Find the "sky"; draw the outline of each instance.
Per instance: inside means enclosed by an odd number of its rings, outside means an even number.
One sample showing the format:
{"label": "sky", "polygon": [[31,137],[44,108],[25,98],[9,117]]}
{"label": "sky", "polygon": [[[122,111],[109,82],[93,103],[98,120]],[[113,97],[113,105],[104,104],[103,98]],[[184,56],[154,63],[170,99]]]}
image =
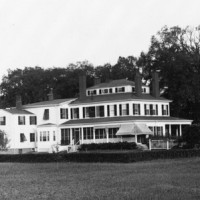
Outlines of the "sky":
{"label": "sky", "polygon": [[150,44],[151,36],[155,35],[163,26],[167,25],[168,27],[177,26],[184,28],[188,25],[194,27],[200,25],[200,0],[0,0],[0,79],[8,73],[8,69],[13,70],[19,68],[40,66],[44,68],[57,67],[65,67],[69,64],[87,60],[95,66],[107,64],[105,63],[115,64],[120,56],[134,56],[138,57],[142,51],[147,52]]}

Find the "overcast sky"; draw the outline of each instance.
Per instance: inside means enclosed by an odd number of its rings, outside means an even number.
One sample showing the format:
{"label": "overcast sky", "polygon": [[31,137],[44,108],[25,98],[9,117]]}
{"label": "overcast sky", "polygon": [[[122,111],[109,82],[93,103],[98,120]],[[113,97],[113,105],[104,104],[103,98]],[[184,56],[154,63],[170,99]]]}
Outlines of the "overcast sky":
{"label": "overcast sky", "polygon": [[26,66],[32,67],[37,66],[46,68],[51,67],[66,67],[69,63],[87,60],[96,66],[108,63],[115,64],[119,56],[127,57],[128,55],[139,56],[141,51],[147,51],[150,44],[150,40],[151,36],[156,34],[164,25],[171,26],[177,25],[182,27],[191,26],[196,26],[200,24],[200,0],[0,0],[0,80],[3,74],[7,74],[8,69],[24,68]]}

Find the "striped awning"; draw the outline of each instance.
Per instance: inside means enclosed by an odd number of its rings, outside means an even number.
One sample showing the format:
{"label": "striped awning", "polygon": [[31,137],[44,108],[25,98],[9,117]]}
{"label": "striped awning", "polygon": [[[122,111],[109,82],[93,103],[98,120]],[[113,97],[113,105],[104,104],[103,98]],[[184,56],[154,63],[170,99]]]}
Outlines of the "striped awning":
{"label": "striped awning", "polygon": [[153,133],[148,127],[146,124],[133,123],[131,124],[122,124],[119,129],[117,133],[116,134],[117,136],[130,135],[144,135],[142,134],[148,135],[152,135]]}

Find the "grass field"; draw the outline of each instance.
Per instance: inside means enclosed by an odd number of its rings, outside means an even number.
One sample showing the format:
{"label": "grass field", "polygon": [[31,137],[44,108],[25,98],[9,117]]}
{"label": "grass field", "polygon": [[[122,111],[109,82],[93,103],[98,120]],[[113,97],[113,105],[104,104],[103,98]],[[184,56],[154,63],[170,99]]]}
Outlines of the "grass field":
{"label": "grass field", "polygon": [[149,162],[143,162],[127,164],[118,164],[96,163],[92,164],[88,163],[38,163],[34,164],[22,163],[0,163],[0,200],[7,199],[11,200],[16,199],[38,199],[36,200],[44,199],[55,200],[60,199],[65,200],[86,199],[103,199],[101,200],[112,199],[146,199],[159,200],[164,199],[168,200],[172,199],[176,200],[179,199],[183,200],[200,199],[200,158],[192,158],[190,159],[158,160]]}

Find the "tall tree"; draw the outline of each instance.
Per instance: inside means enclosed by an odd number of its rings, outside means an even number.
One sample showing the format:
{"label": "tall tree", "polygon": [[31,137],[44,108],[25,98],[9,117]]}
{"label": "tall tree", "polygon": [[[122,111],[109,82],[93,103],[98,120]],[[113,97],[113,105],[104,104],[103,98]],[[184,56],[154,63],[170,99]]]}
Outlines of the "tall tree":
{"label": "tall tree", "polygon": [[200,121],[200,31],[199,27],[195,28],[187,27],[183,29],[179,27],[173,27],[169,28],[165,26],[159,31],[157,35],[152,37],[151,41],[151,45],[147,53],[142,52],[137,64],[144,67],[144,74],[146,74],[146,78],[150,80],[150,75],[152,71],[159,70],[160,72],[161,83],[161,87],[163,90],[163,96],[173,100],[172,107],[172,115],[194,119],[196,122]]}

